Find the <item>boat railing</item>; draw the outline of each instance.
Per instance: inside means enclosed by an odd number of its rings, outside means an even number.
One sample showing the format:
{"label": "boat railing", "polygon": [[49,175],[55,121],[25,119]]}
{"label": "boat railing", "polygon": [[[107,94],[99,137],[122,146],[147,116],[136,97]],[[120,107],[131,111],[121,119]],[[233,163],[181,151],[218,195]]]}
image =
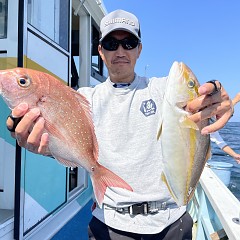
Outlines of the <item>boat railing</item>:
{"label": "boat railing", "polygon": [[216,175],[209,167],[205,167],[200,179],[200,181],[196,189],[195,194],[188,206],[188,210],[192,217],[195,223],[194,239],[198,240],[202,240],[206,239],[210,240],[217,239],[225,239],[236,240],[240,239],[240,225],[239,221],[240,215],[240,202]]}

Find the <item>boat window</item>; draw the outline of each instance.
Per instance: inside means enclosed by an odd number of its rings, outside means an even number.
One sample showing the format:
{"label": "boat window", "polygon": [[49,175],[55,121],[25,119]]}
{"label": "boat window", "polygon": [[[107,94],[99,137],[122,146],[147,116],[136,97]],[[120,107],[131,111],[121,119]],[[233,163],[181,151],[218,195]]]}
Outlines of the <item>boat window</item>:
{"label": "boat window", "polygon": [[69,35],[69,20],[68,22],[69,16],[69,0],[51,0],[53,1],[45,0],[28,0],[28,23],[30,24],[44,34],[63,48],[68,51],[69,41],[68,43]]}
{"label": "boat window", "polygon": [[106,77],[104,75],[104,70],[103,72],[104,66],[103,62],[98,52],[99,38],[99,32],[93,23],[92,28],[92,42],[91,57],[91,61],[92,67],[91,76],[100,82],[101,82],[105,81]]}
{"label": "boat window", "polygon": [[[69,168],[69,192],[75,192],[79,190],[81,190],[87,187],[87,183],[86,185],[87,179],[87,173],[85,169],[81,168],[71,168],[73,167]],[[75,190],[77,190],[76,191],[72,191]]]}
{"label": "boat window", "polygon": [[0,38],[2,39],[7,37],[7,24],[8,8],[8,1],[6,0],[1,0],[0,3]]}
{"label": "boat window", "polygon": [[93,69],[94,69],[100,74],[102,73],[100,57],[98,53],[99,36],[99,33],[95,27],[96,26],[92,26],[92,65]]}
{"label": "boat window", "polygon": [[69,170],[69,191],[71,191],[78,186],[78,168],[72,168],[72,166]]}
{"label": "boat window", "polygon": [[71,59],[71,87],[77,90],[79,87],[79,63],[80,59],[79,56],[73,56],[72,54]]}

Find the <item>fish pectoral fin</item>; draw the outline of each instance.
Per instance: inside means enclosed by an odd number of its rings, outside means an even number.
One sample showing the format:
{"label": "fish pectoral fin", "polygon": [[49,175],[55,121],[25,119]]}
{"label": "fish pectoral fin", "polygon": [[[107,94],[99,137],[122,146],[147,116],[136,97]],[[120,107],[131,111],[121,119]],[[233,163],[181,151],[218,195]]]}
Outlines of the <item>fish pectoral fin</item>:
{"label": "fish pectoral fin", "polygon": [[185,128],[189,128],[197,130],[199,130],[199,128],[197,124],[186,116],[184,116],[180,118],[179,122],[180,122],[182,127]]}
{"label": "fish pectoral fin", "polygon": [[71,167],[75,168],[76,167],[81,167],[79,165],[71,161],[67,160],[63,158],[53,156],[59,163],[67,167]]}
{"label": "fish pectoral fin", "polygon": [[56,126],[57,125],[52,124],[48,121],[45,119],[45,127],[48,132],[57,138],[63,141],[65,140],[65,138],[63,134],[58,129]]}

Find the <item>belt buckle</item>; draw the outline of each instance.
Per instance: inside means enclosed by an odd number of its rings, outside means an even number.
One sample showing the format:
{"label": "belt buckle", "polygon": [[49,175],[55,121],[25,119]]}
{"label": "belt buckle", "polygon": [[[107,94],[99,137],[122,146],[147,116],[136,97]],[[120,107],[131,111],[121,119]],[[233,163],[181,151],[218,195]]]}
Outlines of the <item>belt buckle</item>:
{"label": "belt buckle", "polygon": [[144,214],[148,214],[148,203],[146,202],[142,202],[144,203],[135,204],[128,207],[129,213],[131,215]]}
{"label": "belt buckle", "polygon": [[163,202],[161,205],[161,209],[160,207],[161,210],[166,210],[167,206],[167,202]]}

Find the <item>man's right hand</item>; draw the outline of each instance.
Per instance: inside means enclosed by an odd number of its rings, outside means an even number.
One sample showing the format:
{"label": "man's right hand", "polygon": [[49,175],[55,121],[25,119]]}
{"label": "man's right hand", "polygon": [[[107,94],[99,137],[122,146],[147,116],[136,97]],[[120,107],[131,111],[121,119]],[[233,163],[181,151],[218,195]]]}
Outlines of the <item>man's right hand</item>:
{"label": "man's right hand", "polygon": [[[48,133],[44,132],[44,126],[45,122],[44,118],[40,116],[40,112],[39,108],[35,108],[29,109],[28,104],[22,103],[13,109],[11,114],[14,118],[21,119],[17,125],[14,132],[11,132],[12,137],[16,139],[19,145],[19,146],[23,147],[32,152],[45,155],[51,155],[48,147],[49,138]],[[8,129],[12,129],[14,125],[12,118],[8,117],[6,123]]]}

